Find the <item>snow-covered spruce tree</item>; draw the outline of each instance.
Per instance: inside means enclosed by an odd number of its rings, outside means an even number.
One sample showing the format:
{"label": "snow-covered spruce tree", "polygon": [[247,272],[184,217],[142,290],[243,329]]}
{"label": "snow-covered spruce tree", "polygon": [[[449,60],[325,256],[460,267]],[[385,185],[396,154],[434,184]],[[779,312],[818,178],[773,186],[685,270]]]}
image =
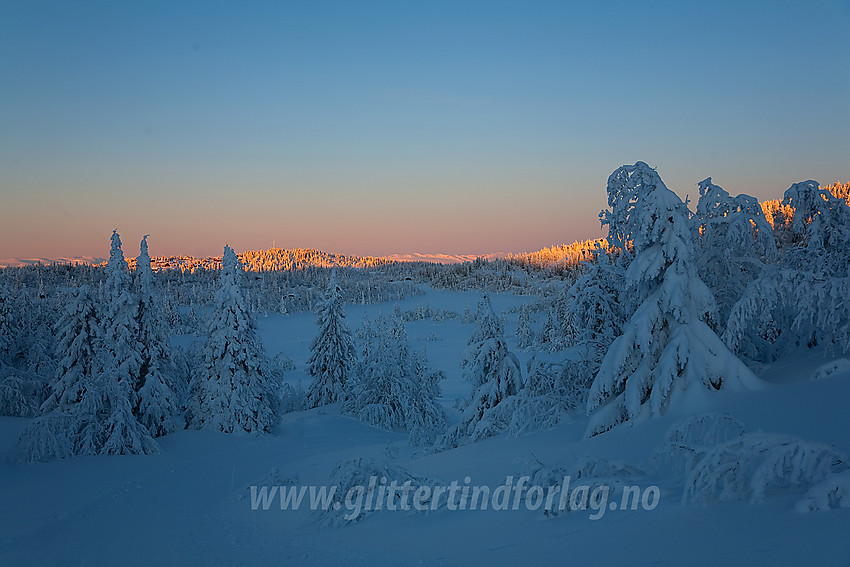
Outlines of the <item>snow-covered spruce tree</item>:
{"label": "snow-covered spruce tree", "polygon": [[307,371],[314,378],[307,395],[307,406],[311,408],[342,401],[356,367],[357,355],[353,337],[345,318],[338,280],[334,272],[330,280],[325,300],[319,305],[317,319],[318,333],[311,345],[311,354],[307,364]]}
{"label": "snow-covered spruce tree", "polygon": [[187,414],[187,425],[197,429],[205,428],[228,433],[238,431],[260,434],[271,431],[278,419],[278,383],[264,372],[263,347],[245,302],[240,283],[243,271],[233,248],[225,246],[223,254],[219,288],[215,295],[213,312],[208,323],[207,338],[200,351],[200,365],[192,381]]}
{"label": "snow-covered spruce tree", "polygon": [[764,271],[750,285],[731,311],[724,339],[733,350],[752,360],[769,362],[796,348],[823,344],[842,351],[850,349],[850,273],[850,207],[826,189],[821,189],[814,180],[793,184],[785,193],[783,207],[794,212],[788,228],[792,232],[791,243],[783,249],[779,263]]}
{"label": "snow-covered spruce tree", "polygon": [[768,264],[776,261],[778,254],[772,227],[768,222],[758,201],[754,198],[743,194],[733,197],[719,186],[714,185],[709,177],[699,183],[700,198],[693,218],[694,224],[695,240],[698,246],[695,254],[700,277],[713,293],[718,305],[718,323],[724,327],[732,307],[743,295],[746,288]]}
{"label": "snow-covered spruce tree", "polygon": [[476,387],[487,381],[489,368],[482,366],[488,364],[487,360],[481,356],[486,344],[491,341],[504,343],[502,321],[496,315],[492,307],[489,297],[485,292],[478,304],[475,319],[476,325],[469,339],[461,360],[461,366],[462,376]]}
{"label": "snow-covered spruce tree", "polygon": [[842,278],[850,275],[850,263],[847,258],[850,253],[850,208],[844,200],[835,196],[825,188],[820,188],[817,182],[812,180],[793,184],[784,194],[783,205],[792,207],[794,212],[791,224],[795,244],[783,259],[783,264],[790,267],[798,267],[803,266],[806,271],[825,276]]}
{"label": "snow-covered spruce tree", "polygon": [[134,411],[138,406],[138,396],[136,389],[141,375],[143,362],[141,354],[142,346],[139,342],[139,298],[132,292],[130,272],[121,248],[121,240],[116,230],[112,232],[110,258],[107,264],[104,288],[106,303],[100,318],[101,341],[94,360],[94,383],[98,386],[93,393],[102,396],[102,401],[98,403],[96,412],[98,424],[104,429],[93,439],[99,453],[107,454],[145,454],[158,452],[159,448],[146,429],[137,419]]}
{"label": "snow-covered spruce tree", "polygon": [[52,327],[61,312],[58,301],[53,297],[47,298],[42,287],[25,295],[20,329],[21,341],[21,352],[25,353],[21,360],[21,370],[24,377],[24,390],[31,406],[30,416],[39,414],[39,408],[49,395],[51,385],[56,373],[56,340]]}
{"label": "snow-covered spruce tree", "polygon": [[12,294],[4,284],[0,284],[0,415],[31,417],[39,414],[39,408],[49,393],[49,386],[55,373],[55,363],[52,354],[55,342],[50,327],[56,317],[47,301],[37,295],[36,289],[27,288],[29,282],[18,282],[17,293]]}
{"label": "snow-covered spruce tree", "polygon": [[531,309],[528,304],[524,304],[520,307],[517,324],[517,347],[521,349],[526,349],[531,347],[534,342],[534,334],[531,325]]}
{"label": "snow-covered spruce tree", "polygon": [[54,326],[58,338],[56,356],[58,360],[55,379],[51,387],[50,395],[40,408],[45,413],[58,409],[67,410],[81,401],[88,379],[92,376],[99,320],[89,285],[84,285],[79,288]]}
{"label": "snow-covered spruce tree", "polygon": [[136,265],[136,276],[139,293],[138,322],[141,363],[139,376],[134,388],[138,397],[134,411],[138,419],[148,430],[152,436],[157,437],[174,431],[177,427],[175,419],[178,409],[178,397],[176,385],[176,371],[170,357],[169,336],[164,320],[164,303],[155,286],[147,242],[147,234],[142,239]]}
{"label": "snow-covered spruce tree", "polygon": [[588,437],[604,432],[621,423],[662,414],[676,394],[693,387],[709,389],[758,387],[759,380],[726,346],[707,324],[716,313],[715,301],[709,289],[697,276],[688,210],[683,202],[666,187],[656,172],[642,161],[630,166],[623,166],[612,173],[608,181],[609,211],[603,211],[602,220],[610,226],[609,239],[632,242],[634,257],[626,271],[626,291],[640,298],[641,302],[605,355],[590,390],[587,409],[591,416],[587,431]]}
{"label": "snow-covered spruce tree", "polygon": [[570,412],[580,407],[584,408],[587,398],[588,383],[583,385],[576,375],[578,361],[567,360],[562,363],[542,362],[533,358],[527,365],[527,374],[522,387],[517,394],[503,399],[495,410],[499,420],[507,423],[507,430],[511,435],[516,436],[534,431],[550,429],[558,424]]}
{"label": "snow-covered spruce tree", "polygon": [[396,316],[390,319],[380,318],[371,327],[370,336],[364,339],[369,344],[361,361],[358,380],[345,404],[345,411],[372,425],[388,429],[399,429],[409,432],[411,444],[433,443],[445,429],[445,416],[437,399],[440,393],[439,382],[443,377],[442,373],[431,370],[424,355],[409,348],[403,321]]}
{"label": "snow-covered spruce tree", "polygon": [[46,413],[29,424],[20,434],[12,459],[21,462],[31,462],[81,455],[108,454],[147,454],[159,452],[159,448],[144,426],[139,423],[133,412],[137,399],[134,386],[138,378],[141,363],[138,341],[138,300],[130,290],[130,276],[123,254],[119,235],[114,230],[111,240],[111,250],[102,291],[105,304],[104,309],[96,313],[92,308],[91,295],[86,287],[81,288],[73,304],[58,323],[60,363],[52,393],[45,404]]}
{"label": "snow-covered spruce tree", "polygon": [[11,344],[11,337],[10,328],[11,324],[10,311],[10,295],[5,285],[0,281],[0,354],[7,355]]}
{"label": "snow-covered spruce tree", "polygon": [[607,349],[620,332],[623,323],[622,302],[627,302],[627,298],[618,298],[623,287],[624,271],[619,262],[612,262],[604,248],[599,246],[596,251],[596,262],[586,262],[585,271],[573,285],[560,296],[556,307],[559,321],[558,338],[560,348],[572,347],[573,357],[558,363],[530,361],[527,367],[528,375],[519,393],[503,402],[502,406],[510,415],[509,432],[515,436],[532,431],[554,427],[569,412],[586,406],[589,389]]}
{"label": "snow-covered spruce tree", "polygon": [[608,254],[601,247],[596,250],[596,263],[588,263],[586,271],[567,292],[566,311],[563,319],[565,335],[569,345],[581,351],[581,361],[572,364],[573,370],[570,374],[581,383],[575,386],[588,389],[598,370],[604,355],[614,340],[620,333],[625,320],[622,306],[628,303],[626,298],[619,298],[624,288],[624,270],[619,263],[610,261]]}
{"label": "snow-covered spruce tree", "polygon": [[459,423],[445,434],[441,444],[448,448],[456,447],[494,435],[506,429],[511,419],[509,403],[500,408],[504,400],[517,394],[523,386],[523,378],[520,364],[515,355],[509,351],[503,333],[500,319],[495,315],[489,297],[485,294],[479,303],[477,318],[478,324],[470,340],[470,346],[465,354],[462,364],[464,375],[474,384],[475,389]]}

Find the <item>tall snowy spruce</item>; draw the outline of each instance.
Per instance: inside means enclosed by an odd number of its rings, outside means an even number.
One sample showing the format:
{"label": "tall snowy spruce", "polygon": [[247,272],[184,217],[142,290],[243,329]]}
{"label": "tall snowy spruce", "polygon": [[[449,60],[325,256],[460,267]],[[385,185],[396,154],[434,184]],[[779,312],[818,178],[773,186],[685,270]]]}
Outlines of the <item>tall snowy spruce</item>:
{"label": "tall snowy spruce", "polygon": [[162,298],[156,289],[148,251],[147,234],[140,242],[140,253],[137,258],[136,276],[139,293],[138,322],[141,363],[139,376],[135,388],[138,397],[135,412],[139,420],[148,430],[152,436],[157,437],[174,431],[177,427],[175,419],[178,409],[178,397],[175,386],[176,374],[169,351],[169,335],[164,320],[164,306]]}
{"label": "tall snowy spruce", "polygon": [[121,240],[116,230],[112,232],[110,257],[106,269],[107,278],[104,285],[105,309],[100,318],[101,322],[102,340],[94,361],[95,392],[102,396],[99,410],[103,412],[103,439],[94,441],[100,446],[99,452],[107,454],[145,454],[158,452],[159,448],[147,431],[136,418],[134,411],[138,405],[138,395],[136,391],[142,369],[141,345],[138,340],[139,334],[138,318],[139,310],[138,297],[132,292],[130,272],[121,248]]}
{"label": "tall snowy spruce", "polygon": [[517,394],[523,386],[523,378],[520,364],[515,355],[509,351],[505,340],[501,321],[494,312],[489,297],[485,294],[478,306],[477,325],[469,341],[469,346],[461,362],[464,376],[473,383],[475,389],[459,423],[445,434],[442,445],[452,448],[497,434],[508,427],[511,417],[509,411],[504,411],[509,405],[499,406],[508,398]]}
{"label": "tall snowy spruce", "polygon": [[207,330],[207,338],[200,352],[200,367],[192,380],[187,416],[188,427],[210,429],[228,433],[239,431],[261,434],[271,431],[278,421],[279,385],[275,377],[264,371],[263,348],[244,298],[240,283],[243,271],[235,252],[229,246],[225,246],[222,261],[220,284],[214,299],[214,309]]}
{"label": "tall snowy spruce", "polygon": [[662,181],[656,171],[643,162],[614,170],[608,181],[608,200],[611,210],[601,213],[603,224],[609,224],[609,243],[625,249],[631,244],[634,256],[626,271],[626,289],[641,302],[605,355],[590,390],[587,409],[591,416],[587,431],[588,437],[602,433],[621,423],[661,415],[676,395],[693,387],[714,390],[725,388],[757,388],[760,383],[753,373],[733,354],[706,323],[717,315],[714,296],[697,275],[694,256],[694,246],[687,207]]}
{"label": "tall snowy spruce", "polygon": [[311,345],[311,354],[307,364],[307,371],[314,378],[307,395],[307,407],[311,408],[342,401],[356,366],[356,349],[351,331],[345,320],[345,313],[342,306],[341,291],[335,272],[330,279],[325,300],[319,305],[317,319],[318,333]]}
{"label": "tall snowy spruce", "polygon": [[95,310],[88,288],[82,287],[58,323],[60,360],[51,395],[43,406],[45,414],[35,420],[21,432],[13,456],[16,461],[31,462],[81,455],[110,454],[151,454],[159,451],[158,445],[136,418],[137,395],[134,387],[139,378],[141,366],[140,346],[138,342],[138,299],[130,289],[130,274],[123,255],[119,234],[114,230],[111,240],[111,248],[103,291],[103,310]]}

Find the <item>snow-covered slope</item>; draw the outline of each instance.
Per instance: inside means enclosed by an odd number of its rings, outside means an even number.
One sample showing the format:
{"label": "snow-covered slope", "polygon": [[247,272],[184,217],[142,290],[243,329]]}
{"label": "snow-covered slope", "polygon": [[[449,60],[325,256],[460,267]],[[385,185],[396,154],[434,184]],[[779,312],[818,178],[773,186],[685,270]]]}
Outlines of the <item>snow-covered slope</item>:
{"label": "snow-covered slope", "polygon": [[[734,416],[752,436],[771,432],[820,443],[837,453],[850,454],[850,374],[838,372],[811,381],[812,372],[834,357],[809,349],[762,369],[765,390],[749,392],[690,392],[663,416],[586,439],[587,417],[578,414],[552,430],[512,438],[504,434],[437,454],[408,444],[406,433],[380,430],[341,414],[339,404],[284,415],[274,434],[261,437],[188,430],[161,437],[162,453],[145,456],[91,456],[30,465],[0,464],[0,565],[520,565],[524,564],[663,565],[846,565],[850,556],[850,508],[800,514],[793,507],[806,496],[807,486],[768,485],[763,503],[753,504],[748,496],[705,505],[681,504],[687,478],[661,463],[656,453],[669,429],[686,417],[709,412]],[[453,510],[443,502],[429,513],[382,510],[368,514],[360,521],[338,521],[345,508],[323,514],[308,509],[282,510],[275,498],[267,511],[252,496],[250,487],[328,485],[336,466],[348,462],[385,466],[385,470],[448,485],[486,486],[494,491],[510,477],[515,485],[520,477],[570,472],[573,485],[606,485],[612,489],[605,506],[553,515],[529,508],[523,492],[517,510]],[[459,418],[454,399],[468,396],[473,385],[461,379],[458,362],[474,327],[460,316],[477,303],[479,293],[432,291],[399,304],[406,311],[427,300],[431,308],[459,313],[457,317],[411,321],[405,325],[412,344],[426,347],[430,364],[446,373],[441,401],[453,422]],[[281,352],[294,360],[296,369],[285,374],[286,382],[309,384],[304,368],[316,327],[313,313],[274,315],[258,319],[259,332],[269,356]],[[507,334],[512,347],[518,307],[531,298],[495,293],[494,310],[507,314]],[[28,418],[0,418],[0,454],[7,455]],[[622,511],[619,491],[624,485],[637,486],[650,505]],[[394,306],[345,306],[351,326],[357,330],[365,312],[372,318]],[[532,353],[515,350],[524,366]]]}

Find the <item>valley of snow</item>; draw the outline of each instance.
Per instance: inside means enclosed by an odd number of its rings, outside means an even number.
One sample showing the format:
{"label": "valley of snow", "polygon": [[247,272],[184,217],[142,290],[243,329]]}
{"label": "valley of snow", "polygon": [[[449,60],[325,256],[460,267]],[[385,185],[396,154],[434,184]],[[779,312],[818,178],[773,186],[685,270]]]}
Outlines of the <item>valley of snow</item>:
{"label": "valley of snow", "polygon": [[[378,429],[343,414],[338,404],[284,415],[275,432],[261,437],[185,429],[158,439],[163,452],[145,456],[85,456],[37,464],[10,464],[0,457],[0,565],[529,565],[533,564],[652,565],[847,565],[850,560],[850,508],[803,512],[794,509],[806,496],[806,488],[768,486],[762,502],[754,504],[749,497],[705,504],[683,503],[684,479],[655,458],[668,430],[682,418],[708,413],[729,414],[749,431],[784,434],[823,444],[843,454],[850,454],[850,375],[843,366],[816,381],[810,378],[817,369],[840,355],[818,348],[799,351],[759,370],[766,387],[759,392],[691,391],[662,417],[619,427],[598,437],[584,438],[588,418],[579,411],[553,429],[512,437],[506,433],[458,448],[437,452],[409,445],[407,434]],[[526,507],[524,497],[518,510],[450,510],[445,506],[428,513],[383,510],[332,527],[306,505],[297,510],[281,510],[276,499],[268,509],[252,509],[251,485],[328,485],[335,466],[361,456],[441,482],[497,487],[542,465],[567,467],[594,458],[630,471],[624,478],[606,477],[607,482],[659,488],[660,500],[652,509],[618,510],[613,495],[607,510],[575,510],[553,516]],[[425,347],[430,365],[445,373],[441,401],[452,425],[459,417],[454,400],[469,396],[472,385],[461,378],[459,360],[475,324],[462,322],[464,309],[474,310],[481,293],[434,290],[423,286],[425,294],[397,302],[404,311],[428,302],[433,309],[458,312],[459,317],[406,322],[411,347]],[[296,369],[285,371],[285,382],[307,386],[310,380],[304,371],[316,325],[314,313],[258,316],[257,325],[268,356],[280,353],[292,359]],[[533,298],[504,293],[490,295],[496,314],[505,313],[508,344],[524,366],[533,354],[516,346],[517,308]],[[30,418],[1,417],[0,451],[5,457]],[[391,313],[396,303],[345,306],[349,325],[356,331],[364,317]]]}

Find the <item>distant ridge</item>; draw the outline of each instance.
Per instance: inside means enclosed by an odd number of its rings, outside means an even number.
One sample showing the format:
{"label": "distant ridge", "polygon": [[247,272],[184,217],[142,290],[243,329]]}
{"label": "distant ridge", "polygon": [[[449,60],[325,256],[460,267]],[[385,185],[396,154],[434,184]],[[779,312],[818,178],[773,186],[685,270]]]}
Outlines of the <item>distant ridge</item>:
{"label": "distant ridge", "polygon": [[448,264],[461,263],[469,261],[473,261],[479,258],[489,259],[505,258],[510,255],[506,253],[493,253],[474,255],[476,254],[461,254],[421,253],[416,252],[407,254],[391,254],[385,257],[393,261],[406,262],[420,262],[441,263]]}
{"label": "distant ridge", "polygon": [[[320,267],[324,268],[343,267],[368,268],[403,262],[423,262],[452,264],[475,260],[480,257],[485,259],[504,258],[509,254],[458,255],[433,253],[392,254],[384,257],[358,256],[330,253],[314,249],[290,249],[273,248],[266,250],[249,250],[237,255],[249,271],[268,271],[300,269]],[[156,271],[164,269],[220,269],[221,256],[199,258],[184,255],[152,257],[152,268]],[[71,264],[102,265],[107,261],[103,257],[81,257],[31,258],[26,259],[16,258],[0,260],[0,268],[11,267],[21,267],[41,263],[47,266],[54,263]],[[126,257],[131,270],[135,268],[135,257]]]}
{"label": "distant ridge", "polygon": [[[297,270],[311,268],[367,268],[407,262],[422,262],[444,264],[454,264],[473,261],[479,258],[487,260],[503,259],[515,264],[528,267],[562,269],[571,267],[591,258],[598,246],[606,247],[604,239],[582,241],[546,248],[533,252],[518,254],[505,253],[463,254],[423,253],[419,252],[390,254],[382,257],[348,255],[324,252],[316,249],[285,249],[276,247],[265,250],[249,250],[237,255],[249,271],[266,271]],[[200,258],[184,255],[152,257],[152,268],[156,271],[168,269],[190,270],[201,269],[215,270],[220,268],[221,256]],[[34,265],[38,263],[49,265],[54,263],[69,264],[103,265],[107,261],[101,257],[80,256],[72,257],[13,259],[0,260],[0,268]],[[135,269],[136,257],[128,257],[127,261],[131,269]]]}
{"label": "distant ridge", "polygon": [[78,257],[33,258],[20,258],[0,259],[0,268],[11,267],[20,267],[39,264],[40,263],[45,265],[56,264],[81,264],[94,265],[101,264],[107,260],[103,258],[87,256],[80,256]]}

